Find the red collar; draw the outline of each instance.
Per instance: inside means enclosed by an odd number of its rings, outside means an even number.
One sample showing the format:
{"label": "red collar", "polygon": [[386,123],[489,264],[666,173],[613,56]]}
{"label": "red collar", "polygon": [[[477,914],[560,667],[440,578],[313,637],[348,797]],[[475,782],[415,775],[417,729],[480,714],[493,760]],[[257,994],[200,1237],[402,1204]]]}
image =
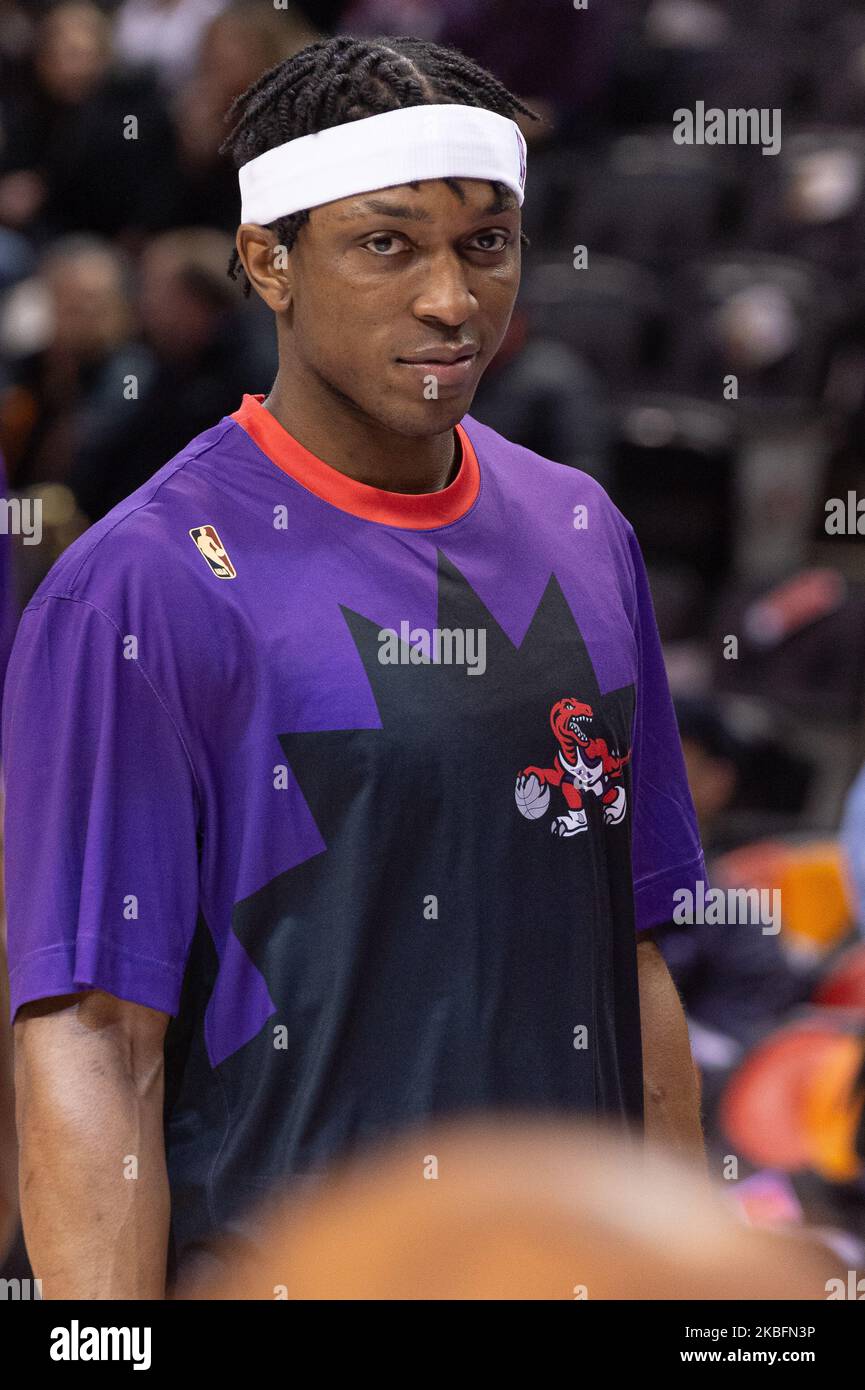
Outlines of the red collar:
{"label": "red collar", "polygon": [[413,529],[429,529],[449,524],[464,515],[476,500],[480,484],[480,470],[475,452],[462,424],[454,426],[463,452],[456,477],[445,489],[426,493],[401,493],[385,490],[354,480],[315,456],[296,440],[263,405],[264,394],[244,394],[241,406],[228,417],[238,423],[272,462],[312,493],[341,510],[372,521]]}

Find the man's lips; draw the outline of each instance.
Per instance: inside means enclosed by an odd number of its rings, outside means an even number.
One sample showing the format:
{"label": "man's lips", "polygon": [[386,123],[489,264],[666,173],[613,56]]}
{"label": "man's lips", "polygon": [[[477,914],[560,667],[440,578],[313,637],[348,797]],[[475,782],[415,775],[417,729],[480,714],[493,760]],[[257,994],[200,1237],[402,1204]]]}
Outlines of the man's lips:
{"label": "man's lips", "polygon": [[457,385],[462,383],[472,374],[480,349],[475,346],[456,350],[430,348],[417,353],[396,359],[398,364],[415,370],[423,375],[433,375],[440,385]]}

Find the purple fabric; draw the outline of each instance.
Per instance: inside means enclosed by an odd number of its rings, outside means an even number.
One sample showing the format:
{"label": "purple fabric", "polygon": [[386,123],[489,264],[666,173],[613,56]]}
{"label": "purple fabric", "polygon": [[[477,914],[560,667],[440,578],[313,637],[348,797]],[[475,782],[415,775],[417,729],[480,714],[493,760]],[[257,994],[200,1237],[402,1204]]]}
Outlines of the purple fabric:
{"label": "purple fabric", "polygon": [[[7,665],[19,615],[18,605],[15,590],[13,560],[13,544],[11,535],[4,531],[0,536],[0,690],[2,690]],[[8,490],[3,457],[0,453],[0,497],[8,497]]]}
{"label": "purple fabric", "polygon": [[[634,685],[632,857],[637,930],[672,918],[672,893],[706,876],[643,563],[631,527],[589,475],[531,454],[467,415],[462,422],[478,454],[482,490],[470,510],[449,525],[424,532],[371,522],[323,502],[281,471],[229,416],[201,436],[64,553],[24,612],[13,652],[3,707],[11,1015],[26,1001],[90,986],[175,1014],[199,912],[212,935],[220,965],[206,1020],[207,1049],[214,1065],[257,1033],[274,1008],[266,983],[231,929],[234,907],[326,847],[298,784],[275,787],[273,769],[284,761],[279,734],[377,727],[376,702],[342,610],[348,608],[382,627],[437,625],[436,552],[452,561],[513,643],[520,645],[554,572],[588,651],[602,693]],[[217,581],[187,533],[202,524],[214,524],[238,571],[234,581]],[[516,835],[514,799],[491,812],[490,834]],[[278,505],[288,507],[288,530],[272,523]],[[574,529],[574,507],[587,507],[586,529]]]}

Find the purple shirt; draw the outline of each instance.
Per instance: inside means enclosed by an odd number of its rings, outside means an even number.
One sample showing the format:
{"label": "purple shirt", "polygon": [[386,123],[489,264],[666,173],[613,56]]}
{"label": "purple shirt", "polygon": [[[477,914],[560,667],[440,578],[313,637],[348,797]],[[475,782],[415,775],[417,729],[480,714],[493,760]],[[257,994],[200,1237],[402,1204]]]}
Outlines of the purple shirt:
{"label": "purple shirt", "polygon": [[592,478],[527,451],[467,415],[455,431],[463,452],[455,481],[437,494],[393,494],[354,481],[312,456],[251,396],[238,411],[202,434],[64,553],[26,608],[15,642],[3,706],[11,1013],[27,1000],[94,987],[173,1015],[166,1043],[166,1136],[175,1256],[182,1261],[278,1180],[313,1172],[360,1144],[433,1115],[516,1107],[598,1114],[640,1123],[642,1088],[635,933],[673,917],[672,893],[706,876],[642,558],[631,527]]}
{"label": "purple shirt", "polygon": [[[0,690],[2,688],[9,656],[15,631],[19,617],[19,609],[15,588],[15,573],[13,559],[13,545],[11,535],[7,530],[0,534]],[[2,454],[0,454],[0,497],[7,498],[9,494]]]}

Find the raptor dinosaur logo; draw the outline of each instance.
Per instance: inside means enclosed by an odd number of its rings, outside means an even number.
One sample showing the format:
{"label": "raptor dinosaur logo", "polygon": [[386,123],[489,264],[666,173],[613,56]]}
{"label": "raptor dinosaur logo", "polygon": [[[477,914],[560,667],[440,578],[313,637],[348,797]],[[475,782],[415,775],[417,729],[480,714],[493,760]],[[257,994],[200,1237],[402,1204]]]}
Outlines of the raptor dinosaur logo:
{"label": "raptor dinosaur logo", "polygon": [[567,811],[552,820],[551,833],[563,837],[573,836],[588,829],[583,797],[587,792],[601,799],[605,824],[619,824],[624,818],[627,807],[626,791],[621,779],[621,771],[631,757],[630,750],[623,756],[609,749],[606,740],[592,735],[593,708],[571,696],[557,701],[550,710],[550,724],[558,745],[553,767],[528,766],[516,777],[515,798],[518,809],[528,819],[538,819],[547,813],[551,798],[551,787],[561,789]]}

